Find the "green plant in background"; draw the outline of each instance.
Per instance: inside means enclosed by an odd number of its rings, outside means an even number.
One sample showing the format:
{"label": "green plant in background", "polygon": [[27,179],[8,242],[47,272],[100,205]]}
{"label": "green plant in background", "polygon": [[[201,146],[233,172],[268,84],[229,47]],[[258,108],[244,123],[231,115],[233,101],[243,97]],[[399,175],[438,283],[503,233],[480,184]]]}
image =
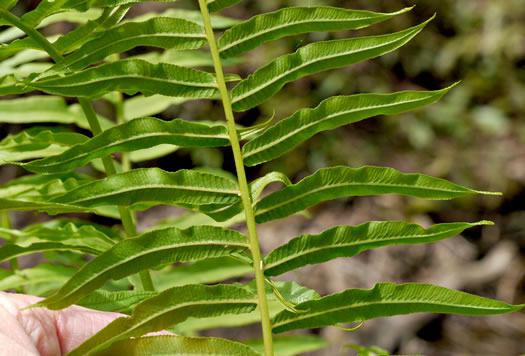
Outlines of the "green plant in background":
{"label": "green plant in background", "polygon": [[[380,167],[326,167],[294,184],[284,174],[274,171],[249,183],[244,168],[274,160],[316,134],[377,115],[401,113],[436,102],[451,89],[329,97],[313,109],[303,109],[270,127],[271,120],[248,128],[236,124],[233,111],[243,112],[262,104],[288,83],[308,75],[354,64],[398,49],[419,33],[428,22],[392,34],[316,42],[269,62],[244,79],[223,71],[223,66],[239,62],[234,58],[275,39],[309,32],[359,29],[391,18],[410,9],[388,14],[327,7],[292,7],[254,17],[243,22],[208,14],[239,3],[234,0],[198,1],[200,11],[171,9],[160,15],[147,14],[132,21],[122,20],[135,1],[43,0],[36,9],[18,18],[9,11],[16,1],[4,1],[0,7],[1,25],[11,26],[0,35],[8,43],[0,47],[1,66],[0,95],[18,95],[36,91],[47,94],[0,100],[2,123],[72,123],[91,130],[93,138],[55,127],[33,127],[0,141],[0,158],[34,173],[8,182],[0,190],[0,208],[4,211],[1,235],[7,242],[0,250],[0,260],[10,260],[12,271],[2,271],[1,290],[14,289],[48,297],[34,306],[58,310],[76,303],[94,309],[127,312],[131,316],[119,318],[70,353],[128,354],[131,348],[147,354],[154,350],[175,354],[218,354],[231,355],[282,354],[291,355],[325,346],[322,340],[304,335],[273,337],[275,333],[355,322],[360,323],[373,318],[418,312],[488,315],[511,312],[523,308],[434,285],[379,283],[369,290],[351,289],[324,297],[296,283],[273,281],[274,277],[303,266],[356,255],[363,251],[393,244],[421,244],[453,237],[466,229],[491,222],[437,224],[426,229],[406,222],[370,222],[356,226],[336,226],[317,235],[301,235],[262,257],[255,225],[283,218],[321,202],[341,197],[386,194],[397,194],[428,199],[448,199],[475,194],[493,194],[462,187],[442,179]],[[179,148],[231,147],[237,176],[215,169],[197,169],[169,172],[156,168],[132,168],[133,163],[165,155]],[[60,218],[19,230],[11,229],[6,210],[34,210],[47,213],[84,212],[121,219],[125,234],[87,221]],[[152,117],[171,105],[197,99],[221,100],[227,122],[174,120],[165,121]],[[196,213],[137,236],[134,212],[160,204],[176,205]],[[244,325],[260,321],[264,340],[243,342],[192,336],[195,331],[221,326]],[[75,30],[51,40],[35,30],[42,24],[65,20],[81,22]],[[54,264],[46,263],[20,271],[17,256],[44,251]],[[117,124],[95,113],[91,100],[110,102],[116,113]],[[120,59],[120,55],[140,46],[152,46],[166,50]],[[255,281],[245,284],[209,284],[252,273]],[[271,182],[282,182],[285,187],[260,199],[263,190]],[[181,336],[136,337],[168,328]],[[227,228],[245,220],[248,236]],[[187,63],[214,68],[212,73],[190,67]],[[78,98],[79,104],[68,105],[63,97]],[[110,156],[117,151],[122,153],[120,165]],[[95,179],[96,169],[104,171],[108,178]],[[49,56],[55,64],[34,61]],[[216,40],[215,31],[229,28]],[[210,56],[199,50],[208,44]],[[96,257],[84,264],[84,254]],[[227,82],[238,82],[230,91]],[[95,170],[82,168],[90,163]]]}

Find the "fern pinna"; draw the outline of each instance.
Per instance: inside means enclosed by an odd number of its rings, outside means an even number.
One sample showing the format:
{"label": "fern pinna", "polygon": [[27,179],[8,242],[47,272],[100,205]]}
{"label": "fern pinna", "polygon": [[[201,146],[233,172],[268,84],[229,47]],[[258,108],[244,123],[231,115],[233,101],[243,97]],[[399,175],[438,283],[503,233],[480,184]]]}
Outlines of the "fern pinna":
{"label": "fern pinna", "polygon": [[[161,14],[149,13],[130,21],[124,18],[131,6],[141,0],[42,0],[35,9],[18,18],[11,11],[17,0],[3,0],[0,6],[1,25],[8,27],[1,35],[6,44],[0,46],[1,96],[38,92],[38,95],[11,97],[0,101],[1,122],[22,124],[41,123],[73,124],[92,132],[93,137],[53,127],[31,127],[0,142],[0,157],[5,164],[16,164],[33,173],[13,180],[0,189],[4,225],[0,231],[6,242],[0,249],[0,259],[11,261],[11,272],[4,271],[0,286],[48,297],[33,306],[58,310],[76,303],[93,309],[128,312],[130,316],[117,319],[69,354],[150,354],[153,350],[167,354],[272,355],[285,343],[289,355],[326,346],[319,338],[305,348],[307,336],[272,337],[286,331],[365,321],[374,318],[419,312],[489,315],[518,311],[523,305],[512,305],[433,285],[378,283],[371,290],[351,289],[325,297],[296,283],[275,281],[271,278],[300,267],[358,254],[362,251],[395,244],[421,244],[453,237],[470,227],[492,223],[486,222],[436,224],[426,229],[406,222],[369,222],[356,226],[336,226],[317,235],[300,235],[262,257],[255,225],[297,214],[320,202],[342,197],[387,194],[396,194],[427,199],[449,199],[475,194],[495,194],[471,189],[431,176],[403,173],[390,168],[368,166],[355,168],[341,166],[324,168],[294,184],[283,174],[275,171],[248,183],[244,168],[274,160],[316,134],[371,117],[401,113],[436,102],[451,89],[330,97],[314,108],[305,108],[273,125],[270,121],[247,128],[236,124],[234,113],[255,108],[280,91],[283,86],[305,76],[354,64],[397,50],[420,32],[431,19],[408,29],[383,35],[313,42],[267,63],[246,78],[224,72],[223,65],[238,63],[237,57],[277,39],[312,32],[360,29],[405,13],[410,8],[389,14],[321,6],[291,7],[240,21],[209,13],[235,5],[241,0],[198,0],[199,10],[169,9]],[[169,154],[179,148],[228,147],[232,149],[237,177],[215,170],[179,170],[171,173],[157,168],[133,168],[133,164]],[[121,219],[124,233],[86,221],[60,217],[19,230],[10,228],[7,210],[32,210],[51,213],[81,212]],[[226,122],[163,120],[153,117],[171,105],[197,99],[221,100]],[[192,211],[189,228],[176,223],[161,225],[137,236],[134,212],[160,204],[175,205]],[[194,331],[221,326],[238,326],[256,322],[262,324],[262,342],[190,337]],[[65,251],[93,257],[79,269],[66,264],[43,264],[19,271],[18,256],[45,251]],[[66,19],[79,24],[73,31],[53,38],[45,38],[36,28]],[[117,123],[96,113],[91,101],[99,98],[114,105]],[[164,49],[122,59],[119,55],[140,45]],[[250,284],[211,284],[251,273],[256,277]],[[281,182],[285,187],[260,199],[265,187],[272,182]],[[167,329],[179,334],[136,338],[145,334]],[[246,222],[247,236],[228,228],[239,222]],[[85,172],[103,171],[108,177],[97,179]],[[121,152],[120,163],[112,159],[112,153]],[[63,97],[78,98],[78,104],[72,104]],[[208,72],[187,65],[214,68]],[[94,170],[75,170],[91,164]],[[220,318],[231,313],[235,318]]]}

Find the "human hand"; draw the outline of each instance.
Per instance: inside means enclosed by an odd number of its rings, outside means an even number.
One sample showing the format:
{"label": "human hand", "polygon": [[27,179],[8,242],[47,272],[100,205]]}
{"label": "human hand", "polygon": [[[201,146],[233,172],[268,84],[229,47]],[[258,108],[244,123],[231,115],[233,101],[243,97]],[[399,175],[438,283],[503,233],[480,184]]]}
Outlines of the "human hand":
{"label": "human hand", "polygon": [[72,350],[115,319],[124,315],[117,313],[95,311],[77,306],[73,306],[57,311],[52,311],[45,308],[37,308],[21,311],[19,310],[43,299],[28,295],[0,292],[0,356],[21,356],[54,356],[63,355]]}

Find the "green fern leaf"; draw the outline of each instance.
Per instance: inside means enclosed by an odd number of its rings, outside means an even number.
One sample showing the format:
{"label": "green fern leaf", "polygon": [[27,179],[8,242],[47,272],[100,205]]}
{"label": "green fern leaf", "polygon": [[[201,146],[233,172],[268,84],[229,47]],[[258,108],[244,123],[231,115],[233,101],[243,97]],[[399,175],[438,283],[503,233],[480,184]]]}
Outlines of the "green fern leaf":
{"label": "green fern leaf", "polygon": [[26,86],[24,82],[21,81],[12,74],[8,74],[0,77],[0,96],[13,95],[23,94],[31,91],[32,89]]}
{"label": "green fern leaf", "polygon": [[338,226],[325,231],[318,235],[302,235],[275,249],[264,260],[265,274],[269,276],[276,276],[309,264],[322,263],[340,257],[352,257],[364,251],[390,245],[405,244],[417,244],[433,242],[455,236],[466,229],[476,226],[493,224],[486,221],[475,223],[447,223],[434,225],[425,230],[418,225],[401,222],[369,222],[356,226]]}
{"label": "green fern leaf", "polygon": [[152,332],[163,330],[190,317],[198,318],[228,314],[238,314],[250,312],[256,307],[256,296],[244,289],[228,285],[205,286],[199,285],[191,285],[169,289],[137,305],[130,317],[120,318],[109,324],[98,333],[73,350],[69,355],[82,355],[108,347],[111,343],[125,338],[136,337]]}
{"label": "green fern leaf", "polygon": [[207,3],[208,10],[211,12],[216,12],[229,7],[233,6],[238,3],[242,1],[243,0],[208,0]]}
{"label": "green fern leaf", "polygon": [[310,6],[312,7],[289,7],[270,13],[255,16],[248,20],[232,27],[226,31],[218,40],[219,52],[223,58],[233,57],[256,48],[264,43],[288,36],[311,32],[332,31],[361,28],[389,19],[394,16],[410,10],[410,8],[389,14],[377,13],[367,11],[351,10],[339,8]]}
{"label": "green fern leaf", "polygon": [[75,267],[66,266],[55,264],[50,264],[46,263],[38,265],[38,266],[17,271],[17,273],[4,276],[0,279],[0,291],[4,291],[10,289],[15,289],[25,285],[32,285],[42,283],[46,283],[53,284],[57,283],[61,285],[67,281],[78,269]]}
{"label": "green fern leaf", "polygon": [[[85,13],[68,12],[58,13],[44,19],[38,27],[42,27],[53,23],[66,21],[71,22],[78,22],[83,24],[73,30],[59,37],[53,43],[54,48],[61,54],[69,53],[83,43],[96,36],[102,31],[117,24],[126,14],[131,6],[120,6],[122,7],[107,8],[100,14],[98,10],[94,8]],[[0,45],[0,60],[15,54],[24,49],[36,49],[44,51],[30,36],[25,38],[12,41],[11,43]],[[6,42],[16,36],[17,33],[24,34],[17,28],[11,28],[0,35],[0,41]],[[42,52],[43,57],[48,57],[47,53]],[[15,33],[11,36],[7,31]],[[2,37],[5,37],[3,41],[1,41]],[[74,15],[81,14],[78,16]]]}
{"label": "green fern leaf", "polygon": [[15,6],[17,4],[18,0],[6,0],[0,4],[0,8],[8,10]]}
{"label": "green fern leaf", "polygon": [[177,286],[181,286],[191,284],[210,284],[224,281],[231,278],[242,277],[254,272],[252,266],[241,262],[229,256],[224,257],[210,258],[203,260],[199,260],[189,264],[180,265],[157,272],[152,272],[152,277],[156,289],[160,291]]}
{"label": "green fern leaf", "polygon": [[[97,1],[89,0],[54,0],[52,1],[41,1],[35,9],[24,14],[21,19],[23,23],[29,27],[35,28],[45,19],[52,15],[67,12],[78,12],[76,11],[84,12],[88,10],[89,8],[97,6],[111,7],[147,1],[148,0],[95,0]],[[4,21],[0,21],[0,25],[11,25]],[[172,2],[177,0],[163,0]]]}
{"label": "green fern leaf", "polygon": [[94,291],[85,298],[75,304],[91,309],[110,312],[118,312],[127,311],[135,305],[158,294],[156,292],[150,291],[128,290],[113,292],[102,290]]}
{"label": "green fern leaf", "polygon": [[284,310],[273,319],[273,332],[279,333],[291,330],[309,328],[315,328],[343,323],[364,321],[374,318],[421,312],[444,313],[451,313],[463,315],[490,315],[507,313],[519,310],[525,305],[511,305],[498,301],[476,296],[462,292],[428,284],[419,284],[411,283],[396,285],[392,283],[377,283],[374,288],[368,290],[358,289],[350,289],[340,293],[324,297],[318,300],[309,301],[297,305],[297,309],[306,310],[305,313],[295,314]]}
{"label": "green fern leaf", "polygon": [[70,132],[66,132],[50,128],[33,127],[17,134],[8,136],[0,142],[0,166],[4,160],[14,162],[30,159],[52,156],[61,153],[70,147],[88,140],[88,137],[81,134]]}
{"label": "green fern leaf", "polygon": [[180,170],[171,174],[155,167],[149,169],[138,169],[118,174],[81,186],[51,200],[51,202],[78,206],[93,207],[103,205],[110,205],[129,206],[139,203],[183,204],[197,205],[204,204],[227,204],[236,202],[239,198],[237,184],[228,179],[213,175],[189,170]]}
{"label": "green fern leaf", "polygon": [[[202,16],[199,10],[192,10],[180,8],[171,8],[161,13],[154,13],[152,12],[144,14],[133,19],[136,21],[142,21],[150,18],[157,17],[167,17],[180,18],[197,23],[204,26]],[[230,27],[240,22],[240,21],[236,19],[215,14],[210,16],[210,20],[213,28],[216,29],[225,29]]]}
{"label": "green fern leaf", "polygon": [[118,232],[102,225],[84,221],[71,219],[59,219],[61,218],[42,223],[31,225],[23,230],[24,233],[42,240],[67,242],[73,239],[83,240],[90,239],[97,239],[101,241],[106,241],[107,243],[114,244],[114,241],[122,240],[124,238]]}
{"label": "green fern leaf", "polygon": [[304,109],[281,121],[258,137],[245,144],[242,149],[244,162],[247,166],[252,166],[275,159],[319,132],[332,129],[378,115],[389,115],[409,111],[435,102],[445,95],[452,87],[436,91],[408,91],[389,94],[361,94],[349,96],[340,96],[327,99],[314,109]]}
{"label": "green fern leaf", "polygon": [[469,189],[452,183],[445,180],[419,174],[405,174],[390,168],[365,166],[357,169],[339,166],[320,170],[296,184],[288,186],[264,198],[255,205],[256,222],[261,223],[285,217],[314,205],[320,202],[346,196],[358,196],[384,194],[399,194],[428,199],[449,199],[474,194],[496,194]]}
{"label": "green fern leaf", "polygon": [[220,356],[259,356],[261,355],[248,346],[240,343],[224,339],[214,338],[209,337],[203,338],[178,336],[160,335],[119,341],[115,343],[109,348],[96,354],[102,356],[122,355],[149,356],[153,354],[157,354],[177,356],[185,356],[189,355],[196,356],[207,356],[211,355]]}
{"label": "green fern leaf", "polygon": [[[85,212],[98,213],[99,215],[107,215],[105,213],[92,209],[86,208],[64,204],[30,200],[26,198],[0,198],[0,211],[16,210],[21,211],[30,211],[34,210],[40,212],[45,212],[52,215],[62,213]],[[114,215],[108,215],[106,216],[115,217]]]}
{"label": "green fern leaf", "polygon": [[[64,5],[70,0],[58,0],[54,1],[41,1],[38,5],[34,10],[28,12],[21,17],[22,22],[29,27],[33,28],[38,26],[42,21],[42,20],[51,15],[65,10]],[[0,25],[4,25],[7,23],[0,23]],[[66,9],[70,11],[70,8]]]}
{"label": "green fern leaf", "polygon": [[114,152],[128,152],[152,147],[161,144],[167,144],[188,147],[217,147],[229,145],[229,139],[225,127],[221,125],[208,125],[190,122],[178,119],[168,122],[154,118],[139,118],[107,130],[84,143],[77,145],[58,155],[20,165],[29,171],[47,174],[65,172],[82,166],[96,158],[102,158]]}
{"label": "green fern leaf", "polygon": [[71,173],[60,175],[50,175],[46,176],[38,175],[31,175],[18,178],[6,184],[0,188],[0,210],[35,210],[47,212],[53,214],[69,212],[91,212],[110,217],[114,216],[111,207],[93,209],[58,203],[53,203],[46,200],[48,200],[61,195],[82,185],[92,181],[92,178],[69,172]]}
{"label": "green fern leaf", "polygon": [[[7,100],[0,100],[0,122],[5,123],[21,124],[34,123],[50,123],[73,124],[85,129],[89,129],[89,125],[78,104],[74,104],[68,106],[63,98],[55,96],[31,96],[27,97]],[[98,118],[103,130],[115,125],[111,121],[99,115]]]}
{"label": "green fern leaf", "polygon": [[159,95],[154,95],[146,97],[142,95],[137,95],[124,101],[123,105],[124,117],[126,121],[137,118],[146,117],[160,114],[172,105],[178,105],[183,103],[188,100],[187,98],[177,97],[170,97]]}
{"label": "green fern leaf", "polygon": [[[66,21],[77,24],[84,24],[89,21],[94,20],[100,16],[102,12],[99,8],[92,8],[82,13],[75,11],[67,11],[56,13],[46,18],[38,25],[34,28],[37,29],[42,28],[42,27],[59,22]],[[0,33],[0,43],[7,43],[16,39],[25,36],[24,32],[16,27],[10,27]],[[0,18],[0,24],[10,26],[13,24],[8,23],[4,20]]]}
{"label": "green fern leaf", "polygon": [[[252,324],[260,321],[260,311],[257,309],[249,313],[226,319],[220,316],[197,319],[192,318],[181,323],[169,330],[176,333],[189,333],[202,330],[206,330],[223,327],[238,327]],[[279,281],[274,283],[281,294],[285,298],[290,302],[295,304],[302,303],[308,300],[317,299],[321,298],[315,291],[299,285],[293,282],[283,282]],[[266,291],[270,316],[275,316],[284,309],[283,305],[277,299],[271,287],[266,283]],[[253,281],[246,285],[236,284],[234,285],[247,290],[255,294],[257,290]]]}
{"label": "green fern leaf", "polygon": [[[218,222],[224,222],[231,219],[240,214],[243,214],[243,205],[241,200],[231,205],[218,204],[209,204],[198,206],[189,206],[186,208],[196,211],[201,212]],[[271,172],[263,176],[250,183],[249,187],[252,201],[256,201],[262,193],[267,185],[275,182],[279,182],[288,185],[291,183],[287,176],[279,172]]]}
{"label": "green fern leaf", "polygon": [[[8,44],[4,44],[0,45],[0,60],[3,60],[20,52],[21,51],[31,49],[39,50],[41,49],[37,43],[27,36],[26,38],[21,39],[17,39]],[[2,67],[7,65],[2,63]]]}
{"label": "green fern leaf", "polygon": [[54,251],[73,251],[88,254],[94,256],[98,255],[102,253],[102,251],[85,246],[79,246],[66,244],[55,242],[43,242],[41,243],[35,243],[28,246],[22,246],[14,244],[6,244],[0,247],[0,262],[1,262],[17,257],[25,255],[39,252]]}
{"label": "green fern leaf", "polygon": [[107,7],[97,19],[91,20],[64,35],[59,37],[53,44],[57,51],[62,54],[68,53],[75,49],[89,40],[100,35],[105,30],[112,27],[120,22],[128,12],[130,5],[125,6],[113,7]]}
{"label": "green fern leaf", "polygon": [[373,58],[394,50],[400,47],[409,41],[421,31],[430,20],[417,26],[398,32],[385,35],[320,42],[307,45],[301,48],[294,53],[280,57],[261,68],[237,85],[231,92],[232,106],[235,111],[245,111],[262,103],[277,92],[287,83],[308,75],[357,63],[368,59]]}
{"label": "green fern leaf", "polygon": [[117,241],[122,240],[122,236],[118,233],[112,230],[97,224],[89,223],[77,220],[67,219],[55,219],[47,222],[32,225],[22,230],[0,228],[0,236],[6,240],[12,242],[22,245],[47,242],[52,242],[72,245],[83,246],[95,250],[104,251],[111,247]]}
{"label": "green fern leaf", "polygon": [[75,172],[70,173],[44,176],[34,175],[23,176],[13,180],[4,185],[0,189],[0,197],[5,198],[26,198],[38,201],[45,201],[94,180],[90,177],[82,175]]}
{"label": "green fern leaf", "polygon": [[55,294],[38,303],[38,306],[44,306],[50,309],[56,310],[64,308],[82,299],[111,279],[117,280],[146,269],[176,262],[182,262],[230,255],[234,253],[240,253],[248,248],[248,240],[246,236],[234,231],[208,226],[200,226],[182,230],[174,228],[169,228],[147,232],[137,237],[124,240],[114,246],[88,263],[81,269]]}
{"label": "green fern leaf", "polygon": [[53,77],[28,84],[35,89],[48,93],[66,96],[87,97],[99,97],[111,91],[120,91],[130,94],[140,92],[147,95],[158,94],[173,96],[193,98],[213,98],[218,94],[216,79],[212,74],[189,68],[162,63],[158,64],[153,64],[140,60],[124,60],[106,64],[62,77]]}
{"label": "green fern leaf", "polygon": [[202,47],[206,44],[204,29],[203,27],[195,23],[181,19],[173,18],[154,18],[144,22],[128,22],[112,28],[103,32],[96,38],[86,43],[80,48],[50,69],[45,75],[55,74],[63,71],[72,72],[83,69],[89,65],[103,60],[111,54],[124,52],[138,46],[149,46],[158,47],[166,49],[170,48],[177,49],[194,49]]}

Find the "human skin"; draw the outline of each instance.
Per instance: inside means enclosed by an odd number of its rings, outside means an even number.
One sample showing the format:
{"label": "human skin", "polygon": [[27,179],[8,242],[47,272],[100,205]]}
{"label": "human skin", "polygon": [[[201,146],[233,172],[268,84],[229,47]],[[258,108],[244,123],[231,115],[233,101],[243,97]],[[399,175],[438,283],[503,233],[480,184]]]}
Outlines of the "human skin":
{"label": "human skin", "polygon": [[52,311],[45,308],[35,308],[21,311],[20,309],[40,301],[42,298],[26,295],[0,292],[0,356],[21,356],[55,356],[64,355],[75,348],[88,338],[93,335],[113,320],[124,315],[117,313],[95,311],[77,306],[73,306],[57,311]]}

